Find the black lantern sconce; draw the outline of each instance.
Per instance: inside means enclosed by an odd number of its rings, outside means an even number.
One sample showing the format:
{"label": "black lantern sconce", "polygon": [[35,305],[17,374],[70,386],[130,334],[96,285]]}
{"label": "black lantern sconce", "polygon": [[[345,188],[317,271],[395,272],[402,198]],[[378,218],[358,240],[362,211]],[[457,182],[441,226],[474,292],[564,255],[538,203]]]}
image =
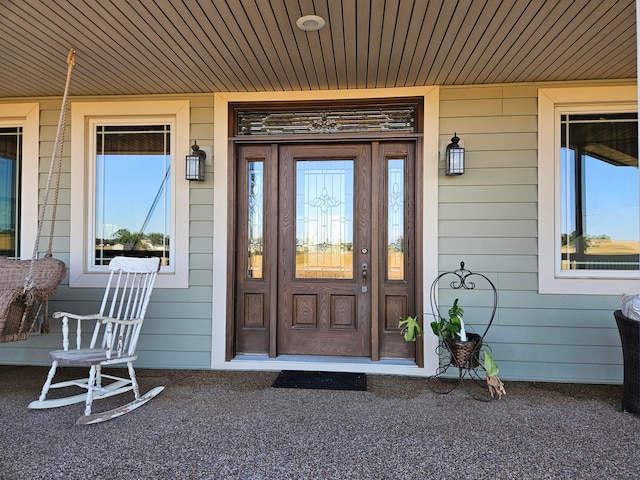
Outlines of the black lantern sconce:
{"label": "black lantern sconce", "polygon": [[206,153],[200,149],[195,140],[194,143],[191,147],[192,149],[192,153],[186,156],[186,179],[192,181],[204,181],[204,177]]}
{"label": "black lantern sconce", "polygon": [[458,145],[459,137],[457,137],[457,133],[454,133],[454,137],[452,137],[451,142],[446,148],[446,175],[449,176],[460,175],[464,174],[464,163],[465,149]]}

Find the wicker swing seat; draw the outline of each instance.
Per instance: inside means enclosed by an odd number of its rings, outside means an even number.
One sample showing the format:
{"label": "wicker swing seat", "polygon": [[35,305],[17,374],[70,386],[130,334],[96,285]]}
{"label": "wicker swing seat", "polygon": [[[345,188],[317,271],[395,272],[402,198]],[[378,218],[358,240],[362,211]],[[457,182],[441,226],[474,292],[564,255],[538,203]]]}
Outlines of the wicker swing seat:
{"label": "wicker swing seat", "polygon": [[[33,284],[29,290],[25,289],[25,279],[29,273],[31,265],[31,260],[13,260],[6,257],[0,257],[0,343],[26,340],[34,329],[39,315],[48,298],[53,294],[66,275],[66,267],[63,261],[50,257],[36,259],[33,270]],[[45,313],[44,318],[46,323],[47,316]]]}
{"label": "wicker swing seat", "polygon": [[[39,210],[37,229],[31,260],[15,260],[0,256],[0,343],[20,341],[27,340],[34,328],[44,305],[42,333],[48,333],[49,327],[48,321],[47,302],[49,298],[56,290],[66,275],[66,266],[63,262],[52,257],[52,250],[61,174],[62,158],[68,101],[68,95],[72,69],[75,64],[75,49],[71,48],[67,57],[67,77],[56,135],[42,204]],[[54,177],[55,185],[52,205],[48,248],[42,258],[38,258],[40,238]]]}

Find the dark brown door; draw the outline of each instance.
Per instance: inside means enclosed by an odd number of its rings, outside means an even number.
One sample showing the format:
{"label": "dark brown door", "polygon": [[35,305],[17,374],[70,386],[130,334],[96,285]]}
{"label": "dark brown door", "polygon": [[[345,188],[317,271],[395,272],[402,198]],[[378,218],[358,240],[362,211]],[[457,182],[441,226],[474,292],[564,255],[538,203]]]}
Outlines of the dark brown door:
{"label": "dark brown door", "polygon": [[281,146],[279,180],[283,192],[279,204],[279,267],[278,352],[284,354],[371,356],[371,295],[369,289],[371,234],[371,148],[369,144],[297,145]]}
{"label": "dark brown door", "polygon": [[415,252],[418,236],[415,208],[416,185],[415,142],[395,142],[260,144],[237,146],[236,223],[236,294],[234,352],[239,353],[267,353],[272,357],[289,354],[369,357],[374,360],[384,358],[416,358],[415,344],[405,342],[398,330],[398,319],[416,312],[416,266],[420,261]]}

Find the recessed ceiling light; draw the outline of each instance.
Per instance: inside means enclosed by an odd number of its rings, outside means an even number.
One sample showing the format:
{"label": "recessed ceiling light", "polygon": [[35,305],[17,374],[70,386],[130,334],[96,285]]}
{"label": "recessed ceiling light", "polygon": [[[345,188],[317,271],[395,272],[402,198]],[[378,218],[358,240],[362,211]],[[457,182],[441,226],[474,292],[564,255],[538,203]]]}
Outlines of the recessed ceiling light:
{"label": "recessed ceiling light", "polygon": [[301,17],[296,21],[296,25],[302,30],[307,31],[315,31],[319,30],[324,27],[325,21],[322,17],[315,15],[307,15]]}

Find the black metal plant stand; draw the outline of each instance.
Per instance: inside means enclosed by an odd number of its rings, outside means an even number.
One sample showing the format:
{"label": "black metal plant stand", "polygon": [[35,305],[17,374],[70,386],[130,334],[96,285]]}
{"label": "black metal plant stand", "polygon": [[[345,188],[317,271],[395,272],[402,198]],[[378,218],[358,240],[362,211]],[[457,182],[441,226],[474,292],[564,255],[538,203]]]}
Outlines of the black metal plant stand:
{"label": "black metal plant stand", "polygon": [[[485,371],[481,361],[481,352],[484,339],[494,319],[497,308],[497,291],[492,281],[483,274],[471,272],[465,268],[465,264],[461,261],[459,270],[441,273],[433,282],[430,289],[430,301],[432,313],[437,322],[442,316],[438,304],[438,292],[442,283],[448,281],[450,289],[463,291],[476,289],[476,284],[474,280],[485,283],[493,295],[493,304],[489,320],[483,334],[468,333],[468,342],[462,342],[440,337],[436,352],[439,358],[439,364],[435,374],[427,379],[427,384],[434,393],[448,394],[459,386],[463,387],[468,394],[478,401],[491,401],[492,397],[487,384]],[[458,368],[457,378],[453,375],[447,373],[451,367]]]}

